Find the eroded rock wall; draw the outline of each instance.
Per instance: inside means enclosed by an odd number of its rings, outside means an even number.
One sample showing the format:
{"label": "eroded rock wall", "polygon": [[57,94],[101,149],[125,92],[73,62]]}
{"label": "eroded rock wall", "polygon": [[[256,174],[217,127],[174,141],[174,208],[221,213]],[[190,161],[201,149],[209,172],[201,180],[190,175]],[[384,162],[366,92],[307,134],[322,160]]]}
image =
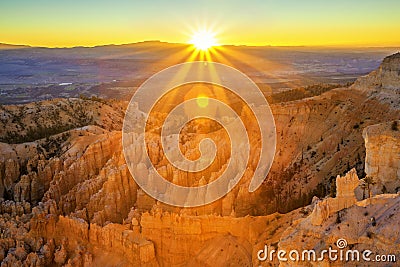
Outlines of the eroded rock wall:
{"label": "eroded rock wall", "polygon": [[399,120],[370,126],[365,129],[363,133],[363,136],[365,140],[366,153],[365,164],[365,171],[367,175],[371,176],[376,184],[373,187],[373,194],[388,193],[396,193],[400,188],[400,129],[392,125],[400,124]]}

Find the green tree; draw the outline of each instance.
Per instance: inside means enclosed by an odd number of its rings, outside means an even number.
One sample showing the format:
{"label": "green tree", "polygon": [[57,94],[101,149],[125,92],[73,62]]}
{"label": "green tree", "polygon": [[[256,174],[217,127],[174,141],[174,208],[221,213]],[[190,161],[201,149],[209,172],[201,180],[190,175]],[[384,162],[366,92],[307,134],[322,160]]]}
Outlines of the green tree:
{"label": "green tree", "polygon": [[364,199],[365,197],[365,190],[369,191],[368,192],[368,198],[370,198],[372,197],[371,192],[372,186],[376,184],[376,183],[373,177],[371,176],[366,176],[362,181],[362,188],[364,191],[363,196],[364,194]]}

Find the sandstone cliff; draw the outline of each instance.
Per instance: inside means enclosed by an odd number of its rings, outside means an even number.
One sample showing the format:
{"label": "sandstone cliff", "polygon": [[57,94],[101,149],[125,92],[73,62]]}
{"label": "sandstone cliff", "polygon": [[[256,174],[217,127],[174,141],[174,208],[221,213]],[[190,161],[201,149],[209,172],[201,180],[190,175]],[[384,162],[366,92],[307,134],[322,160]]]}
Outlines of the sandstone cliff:
{"label": "sandstone cliff", "polygon": [[382,63],[378,69],[365,76],[358,79],[357,80],[352,87],[359,90],[366,92],[372,97],[376,97],[382,101],[390,104],[394,109],[400,109],[400,52],[397,53],[392,55],[385,58]]}
{"label": "sandstone cliff", "polygon": [[400,130],[395,126],[400,122],[394,121],[370,126],[364,129],[363,135],[365,142],[366,149],[365,170],[366,174],[372,177],[375,181],[376,185],[373,186],[373,194],[388,193],[396,193],[400,188]]}
{"label": "sandstone cliff", "polygon": [[313,225],[318,226],[322,224],[329,216],[339,211],[352,206],[357,200],[354,191],[359,185],[360,183],[359,179],[354,169],[353,169],[343,177],[337,176],[336,181],[337,192],[335,198],[327,198],[322,201],[316,201],[313,212],[310,216],[310,220]]}

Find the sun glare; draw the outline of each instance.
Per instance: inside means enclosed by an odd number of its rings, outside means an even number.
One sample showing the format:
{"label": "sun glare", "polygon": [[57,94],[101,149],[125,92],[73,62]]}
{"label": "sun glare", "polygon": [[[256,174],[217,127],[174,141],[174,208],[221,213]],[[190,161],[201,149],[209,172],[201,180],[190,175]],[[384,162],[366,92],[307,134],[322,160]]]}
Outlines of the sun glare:
{"label": "sun glare", "polygon": [[215,38],[215,34],[211,32],[207,31],[203,31],[194,33],[190,42],[192,44],[198,49],[205,51],[212,47],[217,45],[217,42]]}

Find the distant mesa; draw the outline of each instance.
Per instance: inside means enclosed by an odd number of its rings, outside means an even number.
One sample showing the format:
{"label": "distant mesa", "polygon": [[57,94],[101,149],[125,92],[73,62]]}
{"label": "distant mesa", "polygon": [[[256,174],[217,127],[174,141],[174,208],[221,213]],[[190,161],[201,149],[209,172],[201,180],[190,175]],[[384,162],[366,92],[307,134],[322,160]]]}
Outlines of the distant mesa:
{"label": "distant mesa", "polygon": [[16,45],[10,44],[0,43],[0,50],[5,50],[16,49],[31,48],[31,46],[25,45]]}

